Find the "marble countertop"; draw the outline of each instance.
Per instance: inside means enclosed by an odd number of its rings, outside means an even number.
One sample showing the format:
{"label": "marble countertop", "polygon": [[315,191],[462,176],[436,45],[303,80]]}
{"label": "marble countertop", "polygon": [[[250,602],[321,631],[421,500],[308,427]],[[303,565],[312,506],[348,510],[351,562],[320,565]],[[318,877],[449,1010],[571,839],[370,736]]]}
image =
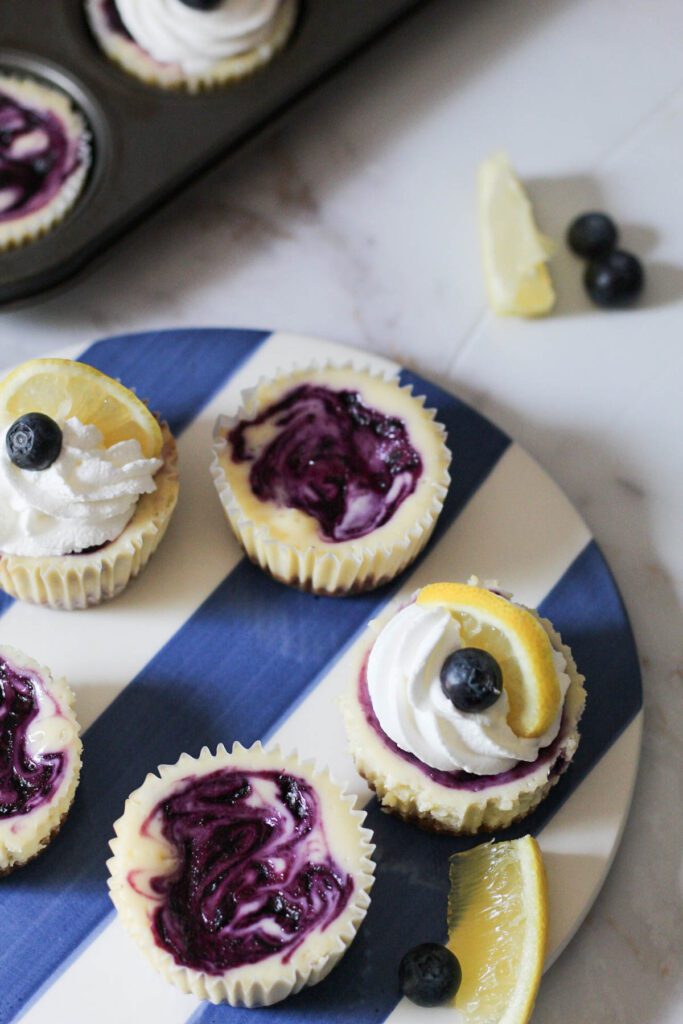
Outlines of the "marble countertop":
{"label": "marble countertop", "polygon": [[[485,0],[435,0],[323,89],[270,138],[204,179],[111,251],[108,259],[61,295],[0,317],[0,366],[104,335],[161,326],[236,325],[287,329],[330,337],[390,355],[453,388],[519,440],[559,482],[586,518],[614,569],[633,621],[643,665],[646,715],[642,763],[631,815],[612,872],[580,932],[544,980],[534,1020],[546,1024],[575,1021],[674,1024],[683,1018],[682,913],[683,658],[680,607],[683,584],[682,402],[683,220],[678,165],[683,158],[683,74],[680,59],[683,12],[677,0]],[[608,209],[622,226],[623,243],[645,260],[648,290],[632,311],[606,312],[592,308],[582,292],[579,263],[560,246],[553,264],[559,300],[553,316],[539,321],[499,320],[487,311],[480,268],[473,194],[476,163],[497,148],[506,148],[529,188],[543,231],[560,241],[571,216],[588,208]]]}

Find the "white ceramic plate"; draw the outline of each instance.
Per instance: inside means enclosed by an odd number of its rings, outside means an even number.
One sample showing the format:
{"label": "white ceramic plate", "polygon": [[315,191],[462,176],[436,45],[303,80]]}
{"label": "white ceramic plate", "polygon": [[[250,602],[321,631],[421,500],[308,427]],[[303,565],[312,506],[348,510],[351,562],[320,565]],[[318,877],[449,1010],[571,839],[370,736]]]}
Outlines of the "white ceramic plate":
{"label": "white ceramic plate", "polygon": [[[588,702],[576,761],[540,809],[516,832],[537,832],[548,869],[551,905],[549,964],[560,953],[583,919],[603,882],[624,828],[637,768],[641,728],[640,676],[631,630],[611,574],[580,516],[540,466],[489,422],[450,394],[381,358],[318,339],[281,333],[229,330],[179,330],[104,340],[81,356],[135,389],[168,419],[179,439],[182,498],[167,537],[145,573],[117,600],[88,612],[67,614],[1,601],[0,640],[21,648],[71,681],[85,733],[84,772],[74,808],[61,834],[35,863],[0,881],[0,1024],[24,1015],[31,1024],[67,1020],[74,1024],[225,1022],[382,1021],[417,1024],[453,1011],[423,1011],[396,997],[396,967],[401,954],[417,941],[443,938],[448,855],[460,841],[426,834],[368,808],[378,844],[378,870],[371,911],[348,955],[326,982],[266,1012],[203,1007],[166,984],[142,959],[111,911],[106,892],[107,842],[126,795],[159,763],[219,742],[272,740],[326,763],[367,802],[371,796],[353,770],[335,704],[366,623],[386,602],[434,579],[496,578],[523,602],[543,608],[571,645],[587,680]],[[327,359],[370,365],[401,376],[438,409],[453,452],[453,484],[434,538],[419,563],[389,589],[346,600],[317,598],[281,587],[244,560],[226,525],[208,470],[211,430],[216,415],[235,409],[241,390],[282,367]]]}

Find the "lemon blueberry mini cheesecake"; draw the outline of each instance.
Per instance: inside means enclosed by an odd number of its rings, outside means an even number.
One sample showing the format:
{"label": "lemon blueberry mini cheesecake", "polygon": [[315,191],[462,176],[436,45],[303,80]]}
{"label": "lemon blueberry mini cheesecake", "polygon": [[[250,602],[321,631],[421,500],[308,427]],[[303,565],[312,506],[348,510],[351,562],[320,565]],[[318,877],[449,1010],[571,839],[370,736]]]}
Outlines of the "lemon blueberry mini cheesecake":
{"label": "lemon blueberry mini cheesecake", "polygon": [[205,747],[198,760],[184,754],[174,766],[163,766],[128,798],[111,844],[110,893],[122,921],[151,962],[172,984],[203,999],[237,1005],[269,1005],[323,979],[341,958],[366,914],[373,877],[371,833],[362,826],[365,816],[325,772],[275,749],[266,751],[259,743],[248,749],[236,744],[230,754],[221,745],[214,755]]}
{"label": "lemon blueberry mini cheesecake", "polygon": [[228,520],[247,555],[278,580],[317,593],[342,595],[371,589],[385,583],[410,564],[428,540],[438,519],[448,487],[450,455],[445,443],[445,431],[435,420],[435,413],[396,380],[345,366],[326,366],[297,370],[262,382],[242,395],[242,406],[234,416],[219,418],[215,428],[212,474]]}
{"label": "lemon blueberry mini cheesecake", "polygon": [[168,88],[182,88],[193,92],[242,78],[268,62],[287,43],[295,24],[299,8],[298,0],[85,0],[86,13],[97,41],[107,56],[129,73],[146,82]]}
{"label": "lemon blueberry mini cheesecake", "polygon": [[89,366],[71,360],[41,359],[22,364],[0,382],[0,585],[8,594],[21,599],[65,609],[83,608],[117,595],[142,569],[162,539],[177,500],[178,484],[176,446],[167,426],[159,421],[129,389]]}
{"label": "lemon blueberry mini cheesecake", "polygon": [[75,203],[83,188],[91,161],[89,133],[83,116],[63,92],[36,80],[0,72],[0,252],[28,242],[52,229]]}
{"label": "lemon blueberry mini cheesecake", "polygon": [[48,844],[59,829],[71,805],[79,779],[81,763],[81,744],[78,725],[73,710],[73,695],[64,679],[54,679],[49,671],[15,649],[2,646],[0,650],[0,874],[5,874],[32,859]]}
{"label": "lemon blueberry mini cheesecake", "polygon": [[579,740],[577,726],[586,699],[582,681],[569,649],[549,622],[500,592],[483,587],[475,580],[468,584],[435,584],[422,588],[412,602],[397,610],[374,636],[342,705],[352,752],[359,771],[376,791],[385,808],[435,830],[469,833],[502,828],[524,817],[544,798],[571,761]]}

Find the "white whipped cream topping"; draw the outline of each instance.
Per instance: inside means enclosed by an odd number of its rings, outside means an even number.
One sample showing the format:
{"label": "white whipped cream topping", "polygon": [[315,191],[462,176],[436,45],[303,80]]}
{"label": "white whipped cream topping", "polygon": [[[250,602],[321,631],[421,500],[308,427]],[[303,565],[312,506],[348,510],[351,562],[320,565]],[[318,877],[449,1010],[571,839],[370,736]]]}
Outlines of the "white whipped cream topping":
{"label": "white whipped cream topping", "polygon": [[[447,656],[463,646],[458,622],[446,608],[428,607],[413,603],[400,610],[383,628],[372,647],[366,670],[370,700],[382,729],[401,749],[414,755],[430,767],[445,771],[463,770],[478,775],[498,774],[509,770],[519,761],[532,762],[537,756],[540,749],[552,742],[560,728],[562,711],[560,710],[551,728],[540,738],[526,739],[516,736],[507,723],[508,699],[504,690],[499,700],[484,712],[464,713],[456,709],[442,691],[439,672]],[[558,652],[552,651],[563,699],[570,683],[564,657]]]}
{"label": "white whipped cream topping", "polygon": [[61,424],[64,442],[59,457],[48,469],[42,471],[19,469],[10,461],[5,442],[6,430],[0,445],[0,553],[30,556],[53,556],[74,553],[112,541],[119,536],[133,515],[139,496],[156,490],[153,476],[162,466],[161,459],[145,459],[138,440],[127,440],[106,448],[102,446],[102,435],[95,425],[84,425],[74,417]]}
{"label": "white whipped cream topping", "polygon": [[159,62],[179,65],[187,75],[201,74],[223,59],[243,54],[269,41],[272,34],[275,21],[283,0],[224,0],[216,7],[206,11],[192,8],[178,0],[116,0],[116,5],[124,25],[138,45]]}

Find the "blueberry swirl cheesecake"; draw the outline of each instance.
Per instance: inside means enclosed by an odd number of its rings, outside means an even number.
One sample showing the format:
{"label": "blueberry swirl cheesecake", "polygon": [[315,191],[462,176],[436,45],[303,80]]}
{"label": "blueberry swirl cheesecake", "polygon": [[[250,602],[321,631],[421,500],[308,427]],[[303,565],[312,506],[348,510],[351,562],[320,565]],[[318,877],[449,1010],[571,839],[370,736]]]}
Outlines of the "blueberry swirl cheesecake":
{"label": "blueberry swirl cheesecake", "polygon": [[469,834],[503,828],[524,817],[542,801],[573,759],[579,740],[578,725],[586,699],[582,680],[569,649],[549,621],[497,590],[481,586],[475,577],[467,584],[451,583],[433,584],[420,589],[412,601],[370,626],[372,637],[341,706],[355,763],[386,809],[430,829]]}
{"label": "blueberry swirl cheesecake", "polygon": [[85,9],[93,34],[106,55],[127,72],[147,83],[171,89],[180,88],[194,92],[240,79],[267,63],[288,41],[296,22],[298,11],[298,0],[85,0]]}
{"label": "blueberry swirl cheesecake", "polygon": [[31,79],[0,72],[0,252],[31,241],[46,233],[59,223],[76,202],[83,188],[91,162],[90,135],[83,115],[66,95],[55,88]]}
{"label": "blueberry swirl cheesecake", "polygon": [[242,395],[242,405],[235,415],[219,417],[215,427],[212,474],[229,523],[249,558],[280,581],[315,593],[343,595],[368,590],[389,581],[411,563],[429,539],[442,508],[450,479],[448,470],[450,459],[443,427],[435,421],[435,413],[396,380],[346,366],[322,366],[294,371],[260,383]]}
{"label": "blueberry swirl cheesecake", "polygon": [[237,743],[229,754],[221,745],[214,756],[205,747],[197,760],[184,754],[174,766],[161,766],[127,800],[123,815],[116,823],[109,868],[111,897],[126,928],[151,962],[172,984],[203,999],[243,1006],[270,1005],[324,978],[344,954],[366,914],[373,877],[371,833],[363,827],[365,813],[355,809],[354,799],[341,791],[326,772],[258,744],[246,749]]}
{"label": "blueberry swirl cheesecake", "polygon": [[22,364],[0,382],[0,586],[13,597],[56,608],[80,609],[115,596],[142,570],[162,539],[178,498],[177,446],[166,424],[159,421],[129,389],[91,367],[73,360],[39,359]]}
{"label": "blueberry swirl cheesecake", "polygon": [[78,724],[73,711],[73,695],[65,680],[53,678],[49,670],[13,648],[2,646],[0,650],[0,874],[5,874],[37,856],[57,833],[71,806],[79,779],[81,764],[81,744]]}

